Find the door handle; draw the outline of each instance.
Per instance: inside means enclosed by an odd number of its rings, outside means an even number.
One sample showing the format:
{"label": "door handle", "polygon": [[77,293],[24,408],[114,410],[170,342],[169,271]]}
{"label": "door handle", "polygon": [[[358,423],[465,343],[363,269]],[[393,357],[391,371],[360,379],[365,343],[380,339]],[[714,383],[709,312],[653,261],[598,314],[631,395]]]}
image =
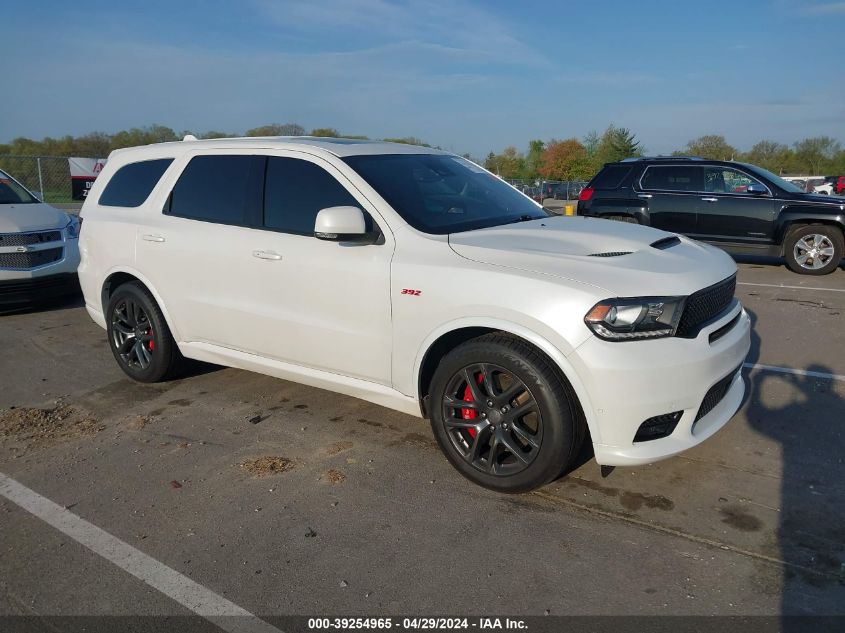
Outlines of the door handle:
{"label": "door handle", "polygon": [[275,261],[282,260],[282,255],[271,251],[254,250],[252,254],[256,258]]}
{"label": "door handle", "polygon": [[166,241],[164,237],[160,235],[145,234],[141,237],[145,241],[153,242],[162,243]]}
{"label": "door handle", "polygon": [[718,198],[716,197],[702,197],[701,200],[705,202],[712,203],[718,202]]}
{"label": "door handle", "polygon": [[639,196],[637,197],[646,199],[650,199],[654,196],[651,194],[646,194],[642,193],[637,195]]}

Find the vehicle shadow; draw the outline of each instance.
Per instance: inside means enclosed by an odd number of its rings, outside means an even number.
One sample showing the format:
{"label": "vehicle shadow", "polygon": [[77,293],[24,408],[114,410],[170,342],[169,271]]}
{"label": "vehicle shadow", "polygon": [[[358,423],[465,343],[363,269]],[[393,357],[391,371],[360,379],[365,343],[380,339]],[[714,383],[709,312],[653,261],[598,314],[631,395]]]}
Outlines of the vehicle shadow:
{"label": "vehicle shadow", "polygon": [[85,303],[82,294],[78,293],[52,299],[19,305],[0,306],[0,316],[13,315],[19,315],[35,313],[40,313],[84,307]]}
{"label": "vehicle shadow", "polygon": [[[817,375],[834,373],[828,366],[813,364],[804,369],[816,375],[798,375],[754,370],[749,374],[746,370],[747,384],[746,415],[752,429],[779,444],[782,453],[781,498],[777,539],[778,556],[783,563],[783,581],[781,603],[784,630],[807,630],[807,624],[787,616],[810,615],[845,615],[845,486],[842,475],[843,423],[845,419],[845,399],[841,396],[842,388],[836,381]],[[747,310],[752,320],[752,346],[747,363],[757,363],[760,353],[760,339],[753,327],[758,319],[752,311]]]}
{"label": "vehicle shadow", "polygon": [[[784,269],[788,271],[789,270],[786,265],[786,260],[782,257],[777,257],[757,255],[742,255],[734,253],[729,253],[735,262],[752,265],[763,266],[776,266]],[[839,269],[845,271],[845,260],[844,258],[840,264]]]}

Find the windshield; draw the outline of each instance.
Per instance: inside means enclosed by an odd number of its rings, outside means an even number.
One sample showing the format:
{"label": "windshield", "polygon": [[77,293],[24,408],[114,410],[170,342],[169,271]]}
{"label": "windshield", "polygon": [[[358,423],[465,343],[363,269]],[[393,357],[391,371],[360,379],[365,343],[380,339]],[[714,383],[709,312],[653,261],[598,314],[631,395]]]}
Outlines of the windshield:
{"label": "windshield", "polygon": [[785,180],[771,172],[758,166],[749,164],[745,164],[743,165],[753,172],[764,177],[774,184],[787,192],[796,193],[805,193],[802,189],[790,182]]}
{"label": "windshield", "polygon": [[0,169],[0,204],[26,204],[39,202],[30,193],[7,174]]}
{"label": "windshield", "polygon": [[411,226],[421,231],[434,234],[443,234],[490,227],[524,220],[548,217],[548,213],[510,185],[463,158],[447,155],[417,154],[365,155],[348,157],[344,160],[373,187]]}

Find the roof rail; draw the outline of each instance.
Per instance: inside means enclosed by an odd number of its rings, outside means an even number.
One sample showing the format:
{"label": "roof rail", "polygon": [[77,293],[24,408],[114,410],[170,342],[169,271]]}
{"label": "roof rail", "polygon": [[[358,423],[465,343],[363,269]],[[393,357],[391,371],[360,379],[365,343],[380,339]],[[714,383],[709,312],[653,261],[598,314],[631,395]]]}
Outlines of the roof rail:
{"label": "roof rail", "polygon": [[696,156],[643,156],[641,157],[632,157],[623,159],[618,162],[632,162],[649,160],[647,161],[659,161],[663,160],[668,161],[682,161],[686,160],[693,161],[698,161],[705,160],[704,158]]}

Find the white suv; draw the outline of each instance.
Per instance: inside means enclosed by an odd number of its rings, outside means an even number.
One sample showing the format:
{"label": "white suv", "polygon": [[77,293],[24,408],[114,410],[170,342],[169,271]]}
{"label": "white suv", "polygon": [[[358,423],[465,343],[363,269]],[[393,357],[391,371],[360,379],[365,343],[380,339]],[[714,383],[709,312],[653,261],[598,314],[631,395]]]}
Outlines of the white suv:
{"label": "white suv", "polygon": [[80,225],[79,218],[44,204],[9,174],[0,170],[0,307],[6,308],[45,300],[80,292],[76,271],[79,262],[79,252],[77,242]]}
{"label": "white suv", "polygon": [[526,491],[551,481],[571,464],[588,429],[599,464],[638,465],[676,454],[710,437],[734,415],[745,393],[740,370],[750,346],[750,319],[734,296],[736,264],[714,247],[651,228],[584,218],[550,216],[541,206],[480,167],[451,153],[413,146],[352,140],[298,137],[187,141],[114,151],[85,201],[79,274],[89,315],[106,330],[115,358],[129,377],[154,382],[174,374],[184,357],[250,370],[354,396],[430,420],[434,434],[449,461],[470,480],[499,491]]}

